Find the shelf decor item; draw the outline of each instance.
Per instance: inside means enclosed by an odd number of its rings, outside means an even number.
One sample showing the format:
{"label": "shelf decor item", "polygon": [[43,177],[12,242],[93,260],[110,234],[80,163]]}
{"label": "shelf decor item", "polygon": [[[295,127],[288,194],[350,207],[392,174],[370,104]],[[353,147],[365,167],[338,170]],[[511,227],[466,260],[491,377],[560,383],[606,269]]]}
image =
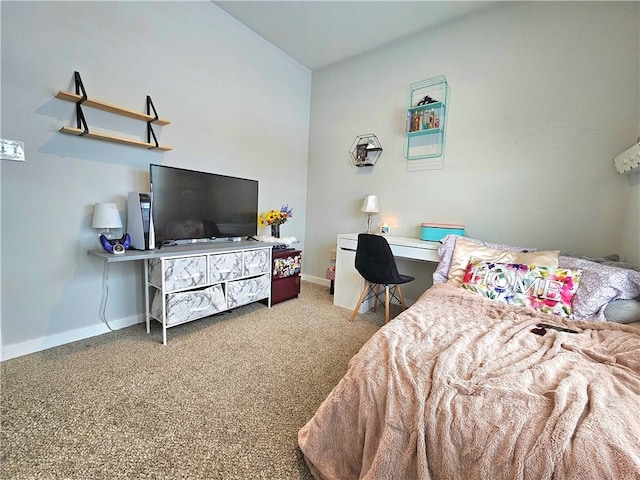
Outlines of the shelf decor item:
{"label": "shelf decor item", "polygon": [[444,75],[413,83],[409,86],[406,115],[405,138],[405,158],[410,161],[428,159],[433,159],[425,163],[425,167],[442,168],[443,164],[445,142],[446,124],[449,91],[447,79]]}
{"label": "shelf decor item", "polygon": [[293,216],[293,210],[286,203],[278,210],[271,210],[261,213],[258,218],[258,224],[260,227],[269,226],[271,227],[271,237],[280,238],[280,225],[286,223],[288,219]]}
{"label": "shelf decor item", "polygon": [[383,150],[377,137],[373,134],[365,134],[363,135],[358,135],[352,144],[349,152],[353,163],[357,167],[371,167],[375,165]]}

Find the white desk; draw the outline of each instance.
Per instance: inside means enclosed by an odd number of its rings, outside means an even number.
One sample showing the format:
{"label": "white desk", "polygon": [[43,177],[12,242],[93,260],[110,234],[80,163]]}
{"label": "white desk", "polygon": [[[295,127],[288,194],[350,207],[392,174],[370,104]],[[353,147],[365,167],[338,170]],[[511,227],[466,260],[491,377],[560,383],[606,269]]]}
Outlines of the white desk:
{"label": "white desk", "polygon": [[[336,264],[334,291],[334,305],[353,310],[357,303],[365,284],[363,279],[355,268],[355,255],[357,247],[357,233],[350,234],[338,234],[337,239]],[[428,262],[439,262],[438,250],[440,242],[424,241],[416,238],[393,236],[385,236],[395,257]],[[371,306],[363,304],[359,313],[367,311]]]}

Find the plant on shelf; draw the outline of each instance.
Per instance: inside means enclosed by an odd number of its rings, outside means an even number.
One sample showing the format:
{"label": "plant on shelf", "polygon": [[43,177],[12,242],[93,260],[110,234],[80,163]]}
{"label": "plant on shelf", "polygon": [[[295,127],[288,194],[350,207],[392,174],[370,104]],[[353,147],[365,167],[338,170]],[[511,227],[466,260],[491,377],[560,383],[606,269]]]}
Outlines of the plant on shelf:
{"label": "plant on shelf", "polygon": [[263,227],[269,225],[271,228],[272,237],[280,238],[280,225],[284,224],[287,220],[293,216],[293,210],[286,203],[278,210],[271,210],[259,214],[258,221],[258,226]]}

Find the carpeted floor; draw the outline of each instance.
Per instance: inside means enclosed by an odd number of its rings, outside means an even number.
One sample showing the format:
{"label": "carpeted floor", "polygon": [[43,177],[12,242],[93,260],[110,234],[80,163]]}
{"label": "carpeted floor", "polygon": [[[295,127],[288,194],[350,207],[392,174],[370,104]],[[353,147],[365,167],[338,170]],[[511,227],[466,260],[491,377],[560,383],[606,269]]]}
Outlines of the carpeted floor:
{"label": "carpeted floor", "polygon": [[168,346],[161,345],[161,327],[154,322],[149,336],[142,324],[1,363],[0,414],[0,479],[312,479],[297,445],[297,434],[345,372],[349,360],[384,322],[384,308],[359,316],[355,322],[349,322],[350,311],[333,306],[328,288],[303,281],[301,297],[268,308],[262,304],[254,304],[168,330]]}

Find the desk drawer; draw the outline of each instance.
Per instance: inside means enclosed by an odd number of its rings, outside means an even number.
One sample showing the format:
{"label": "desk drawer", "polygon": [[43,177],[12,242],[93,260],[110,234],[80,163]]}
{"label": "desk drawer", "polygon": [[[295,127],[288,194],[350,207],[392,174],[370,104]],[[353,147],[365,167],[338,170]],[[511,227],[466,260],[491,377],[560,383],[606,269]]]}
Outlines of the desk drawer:
{"label": "desk drawer", "polygon": [[[440,245],[438,242],[424,241],[416,238],[412,238],[392,236],[385,236],[394,257],[433,262],[439,262],[438,249]],[[357,249],[357,236],[346,236],[338,235],[337,241],[338,249],[347,252],[355,252]]]}
{"label": "desk drawer", "polygon": [[436,263],[439,262],[439,257],[437,249],[425,248],[392,244],[391,245],[392,254],[395,256],[393,257],[404,258],[411,260],[419,260],[432,262]]}
{"label": "desk drawer", "polygon": [[337,247],[342,249],[356,251],[357,247],[357,237],[356,239],[350,238],[338,237]]}

